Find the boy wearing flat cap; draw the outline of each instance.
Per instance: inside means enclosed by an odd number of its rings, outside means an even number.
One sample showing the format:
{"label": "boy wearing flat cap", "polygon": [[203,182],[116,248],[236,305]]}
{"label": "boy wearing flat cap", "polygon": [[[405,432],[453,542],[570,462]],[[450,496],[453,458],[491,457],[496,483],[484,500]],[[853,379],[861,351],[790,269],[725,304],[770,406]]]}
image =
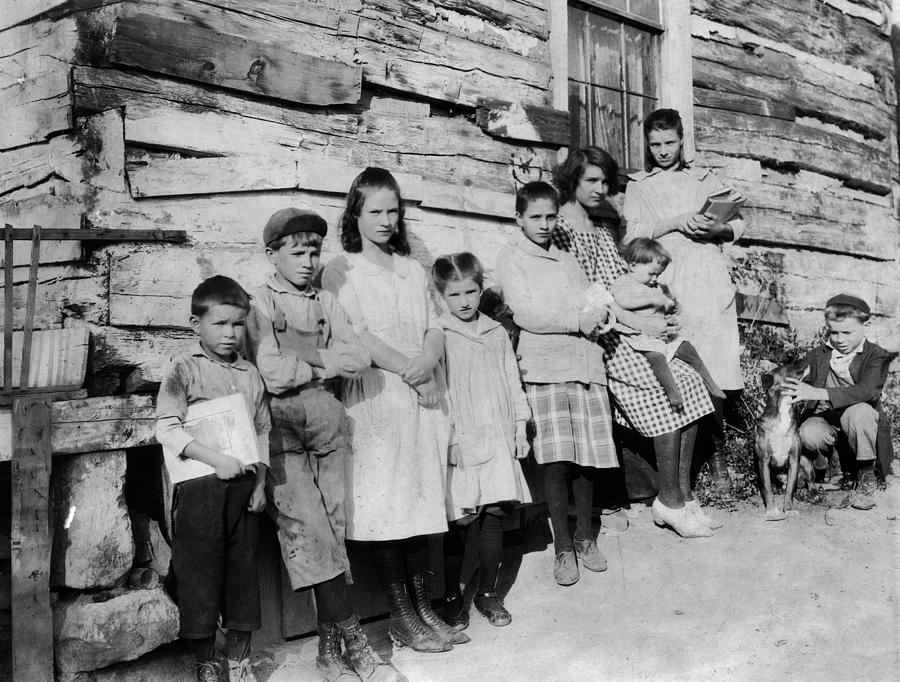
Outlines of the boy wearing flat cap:
{"label": "boy wearing flat cap", "polygon": [[869,305],[859,297],[849,294],[840,294],[828,300],[824,311],[827,341],[807,354],[809,373],[805,381],[790,379],[789,391],[794,397],[794,402],[804,402],[801,415],[800,436],[803,447],[815,457],[814,467],[824,469],[835,446],[840,453],[846,481],[856,480],[850,502],[853,508],[867,510],[876,506],[873,495],[876,481],[882,482],[889,473],[893,456],[889,424],[881,407],[881,395],[890,363],[896,355],[867,340],[866,334],[871,313]]}
{"label": "boy wearing flat cap", "polygon": [[[275,520],[283,557],[293,590],[312,587],[316,598],[319,645],[317,666],[326,680],[359,678],[386,680],[398,679],[399,674],[372,650],[352,609],[348,595],[349,563],[345,549],[344,460],[349,454],[346,436],[346,416],[342,405],[333,392],[336,377],[355,377],[371,364],[370,354],[362,345],[342,307],[329,292],[317,290],[311,282],[318,272],[322,241],[328,230],[325,220],[314,212],[288,207],[273,214],[262,231],[266,255],[275,269],[263,286],[253,292],[247,324],[248,350],[271,396],[272,429],[269,440],[270,464],[266,485],[270,512]],[[342,639],[347,657],[342,656]]]}

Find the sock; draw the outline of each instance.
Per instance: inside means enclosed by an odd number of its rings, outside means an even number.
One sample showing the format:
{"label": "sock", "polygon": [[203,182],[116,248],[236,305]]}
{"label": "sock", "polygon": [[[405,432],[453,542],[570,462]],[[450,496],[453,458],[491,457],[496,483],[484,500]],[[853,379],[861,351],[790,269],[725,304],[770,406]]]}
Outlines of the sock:
{"label": "sock", "polygon": [[317,619],[319,623],[339,622],[347,620],[353,614],[345,579],[342,574],[327,581],[315,585],[313,589],[316,601]]}
{"label": "sock", "polygon": [[191,644],[194,655],[197,662],[200,663],[212,660],[215,658],[215,636],[205,638],[192,640],[191,639]]}
{"label": "sock", "polygon": [[480,569],[479,588],[479,593],[493,592],[495,590],[501,559],[503,539],[502,517],[489,513],[484,513],[480,521],[479,536]]}
{"label": "sock", "polygon": [[403,541],[403,549],[405,560],[407,575],[410,576],[427,574],[428,568],[428,538],[425,534],[408,538]]}
{"label": "sock", "polygon": [[390,584],[397,582],[403,582],[405,578],[405,570],[402,540],[389,540],[387,541],[374,541],[370,543],[370,550],[377,576],[383,588]]}
{"label": "sock", "polygon": [[232,661],[242,661],[248,658],[250,654],[251,642],[251,632],[231,629],[229,629],[226,636],[226,658]]}
{"label": "sock", "polygon": [[584,540],[592,537],[592,509],[594,484],[589,472],[582,467],[576,467],[575,475],[572,482],[572,489],[576,512],[576,522],[575,539]]}
{"label": "sock", "polygon": [[557,554],[564,551],[571,551],[573,547],[572,540],[569,534],[567,517],[568,507],[568,488],[567,484],[568,462],[553,462],[543,465],[545,498],[548,506],[551,525],[553,533],[554,549]]}
{"label": "sock", "polygon": [[465,545],[465,540],[468,530],[468,526],[462,526],[453,521],[444,537],[444,555],[445,599],[457,595],[461,590],[461,575]]}

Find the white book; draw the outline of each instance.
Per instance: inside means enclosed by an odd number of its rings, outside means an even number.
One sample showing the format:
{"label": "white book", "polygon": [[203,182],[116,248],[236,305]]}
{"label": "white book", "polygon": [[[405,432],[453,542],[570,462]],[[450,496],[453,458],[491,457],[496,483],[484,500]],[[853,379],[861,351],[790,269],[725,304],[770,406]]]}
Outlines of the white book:
{"label": "white book", "polygon": [[[249,465],[260,462],[256,432],[244,398],[240,393],[191,404],[183,421],[183,428],[200,443]],[[214,474],[214,468],[197,460],[174,453],[167,448],[163,447],[164,458],[172,485],[183,481]]]}

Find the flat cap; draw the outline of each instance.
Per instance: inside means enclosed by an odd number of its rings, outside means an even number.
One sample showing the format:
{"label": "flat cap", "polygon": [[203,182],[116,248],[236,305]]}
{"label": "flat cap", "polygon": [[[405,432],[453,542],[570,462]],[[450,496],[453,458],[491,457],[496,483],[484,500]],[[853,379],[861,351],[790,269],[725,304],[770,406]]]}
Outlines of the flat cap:
{"label": "flat cap", "polygon": [[832,297],[827,301],[826,306],[839,305],[844,305],[853,307],[859,309],[867,315],[872,314],[869,305],[862,299],[850,294],[843,293]]}
{"label": "flat cap", "polygon": [[295,208],[286,208],[278,211],[270,217],[265,226],[263,233],[263,241],[266,246],[281,238],[294,233],[307,232],[315,233],[324,238],[327,232],[327,223],[320,215],[312,211]]}

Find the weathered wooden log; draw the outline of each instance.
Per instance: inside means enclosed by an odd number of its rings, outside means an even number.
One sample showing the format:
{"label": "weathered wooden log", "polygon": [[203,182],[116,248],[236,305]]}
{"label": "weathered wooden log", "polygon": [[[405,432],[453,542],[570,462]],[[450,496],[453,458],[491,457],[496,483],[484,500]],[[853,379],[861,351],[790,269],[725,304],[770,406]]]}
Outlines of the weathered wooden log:
{"label": "weathered wooden log", "polygon": [[569,113],[546,107],[538,107],[507,102],[495,102],[483,101],[477,109],[477,124],[491,136],[566,146],[570,143]]}
{"label": "weathered wooden log", "polygon": [[284,100],[319,105],[358,102],[361,89],[361,70],[357,67],[299,52],[269,41],[223,34],[205,27],[148,13],[126,11],[119,14],[107,53],[110,61],[147,70]]}
{"label": "weathered wooden log", "polygon": [[718,89],[709,89],[705,87],[697,87],[695,77],[695,86],[693,90],[694,104],[709,108],[722,109],[738,113],[744,113],[782,119],[788,121],[794,121],[796,117],[796,109],[791,105],[763,98],[728,92]]}
{"label": "weathered wooden log", "polygon": [[0,30],[6,29],[17,25],[44,13],[67,4],[67,0],[7,0],[0,15]]}

